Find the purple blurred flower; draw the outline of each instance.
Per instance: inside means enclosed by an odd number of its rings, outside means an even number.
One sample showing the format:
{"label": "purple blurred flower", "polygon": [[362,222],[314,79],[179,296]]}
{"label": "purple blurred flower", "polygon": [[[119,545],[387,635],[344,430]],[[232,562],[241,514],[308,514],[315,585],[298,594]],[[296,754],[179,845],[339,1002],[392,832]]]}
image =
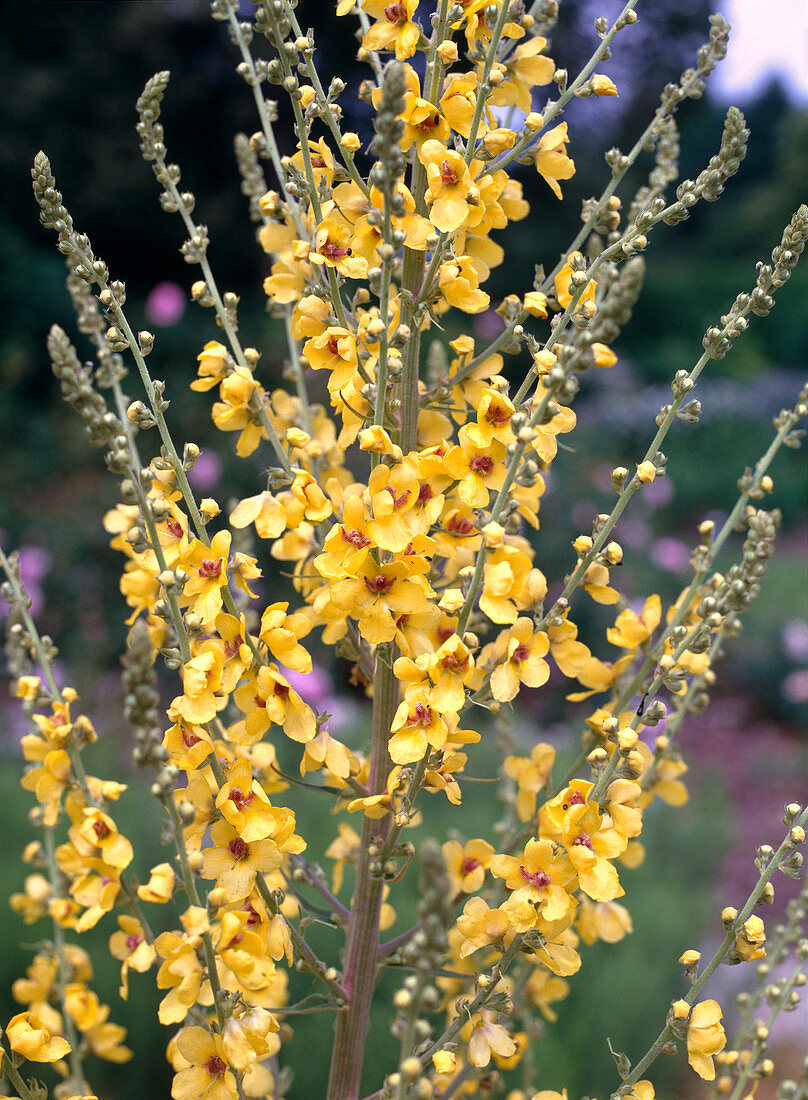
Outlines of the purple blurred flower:
{"label": "purple blurred flower", "polygon": [[163,281],[154,286],[147,298],[145,309],[147,318],[153,325],[161,327],[170,327],[176,324],[182,317],[186,308],[186,295],[182,287],[172,281]]}
{"label": "purple blurred flower", "polygon": [[619,529],[619,542],[630,549],[643,550],[648,546],[651,539],[651,532],[644,520],[636,517],[621,518]]}
{"label": "purple blurred flower", "polygon": [[333,684],[329,673],[324,669],[315,666],[309,674],[301,673],[283,668],[283,673],[295,691],[297,691],[306,702],[318,709],[322,709],[322,705],[326,699],[329,699],[333,690]]}
{"label": "purple blurred flower", "polygon": [[790,673],[783,682],[781,688],[783,697],[788,701],[797,704],[801,704],[808,703],[808,669],[799,669]]}
{"label": "purple blurred flower", "polygon": [[222,468],[221,461],[214,451],[202,450],[195,464],[188,473],[188,479],[193,488],[203,491],[211,489],[217,484],[221,476]]}
{"label": "purple blurred flower", "polygon": [[[52,565],[51,555],[43,548],[32,545],[23,545],[19,549],[20,578],[27,594],[31,601],[31,614],[35,617],[41,612],[44,604],[44,598],[40,582],[50,572]],[[4,600],[2,606],[4,615],[7,609]]]}
{"label": "purple blurred flower", "polygon": [[784,653],[791,661],[798,662],[808,660],[808,622],[801,619],[794,619],[786,623],[782,632],[782,642]]}
{"label": "purple blurred flower", "polygon": [[665,477],[658,478],[653,482],[643,487],[643,498],[645,502],[653,507],[661,507],[669,503],[673,498],[675,494],[675,488],[670,478]]}
{"label": "purple blurred flower", "polygon": [[489,310],[476,316],[473,321],[474,334],[484,339],[492,339],[498,335],[505,326],[501,317],[492,310]]}
{"label": "purple blurred flower", "polygon": [[661,568],[674,573],[683,573],[688,571],[691,554],[690,548],[681,540],[668,537],[664,537],[655,541],[650,552],[651,560]]}

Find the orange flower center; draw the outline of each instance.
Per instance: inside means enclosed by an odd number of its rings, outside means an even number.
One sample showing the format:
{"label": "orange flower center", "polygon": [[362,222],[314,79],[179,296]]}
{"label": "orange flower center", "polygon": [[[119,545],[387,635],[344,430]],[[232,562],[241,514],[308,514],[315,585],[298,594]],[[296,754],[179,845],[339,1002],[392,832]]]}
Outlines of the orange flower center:
{"label": "orange flower center", "polygon": [[565,811],[574,805],[579,805],[584,804],[584,800],[580,792],[576,791],[569,796],[566,802],[562,804],[562,810]]}
{"label": "orange flower center", "polygon": [[455,515],[450,517],[446,523],[447,529],[457,534],[467,536],[471,534],[474,530],[474,525],[468,518]]}
{"label": "orange flower center", "polygon": [[409,498],[409,491],[405,490],[397,496],[393,487],[388,485],[384,488],[390,495],[392,499],[394,507],[397,509],[406,504]]}
{"label": "orange flower center", "polygon": [[486,412],[484,418],[487,422],[493,425],[500,425],[506,423],[510,420],[510,412],[503,406],[490,405]]}

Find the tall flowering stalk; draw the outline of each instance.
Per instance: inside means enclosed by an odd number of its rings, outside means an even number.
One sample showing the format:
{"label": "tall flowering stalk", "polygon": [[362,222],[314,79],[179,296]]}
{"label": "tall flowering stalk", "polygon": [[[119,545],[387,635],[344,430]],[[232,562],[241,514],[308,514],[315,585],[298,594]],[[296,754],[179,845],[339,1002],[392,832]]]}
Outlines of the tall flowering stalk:
{"label": "tall flowering stalk", "polygon": [[[81,330],[94,346],[95,366],[83,365],[67,335],[54,326],[48,348],[63,389],[120,482],[120,503],[103,520],[125,562],[120,588],[131,610],[124,682],[137,764],[150,768],[176,854],[141,884],[127,876],[134,852],[112,816],[123,785],[87,774],[82,758],[96,731],[53,677],[54,644],[37,633],[14,559],[2,555],[15,687],[33,727],[22,743],[44,840],[25,852],[47,875],[32,874],[12,904],[30,922],[49,916],[55,935],[14,994],[27,1007],[5,1027],[2,1070],[21,1100],[42,1094],[22,1070],[26,1062],[54,1062],[66,1078],[59,1096],[85,1097],[84,1053],[125,1061],[122,1032],[89,988],[89,961],[64,933],[84,931],[114,910],[119,924],[110,941],[126,998],[130,971],[156,971],[177,1099],[284,1096],[283,1052],[297,1009],[335,1014],[328,1100],[358,1100],[364,1075],[375,1100],[497,1094],[504,1072],[523,1062],[523,1096],[560,1096],[538,1088],[528,1047],[580,968],[579,942],[618,941],[631,927],[618,868],[641,862],[643,814],[657,797],[679,806],[688,799],[676,737],[686,713],[704,706],[717,661],[764,576],[780,517],[760,505],[774,486],[768,470],[780,446],[798,446],[808,388],[777,418],[771,447],[740,476],[738,501],[723,527],[702,523],[688,585],[669,607],[652,592],[638,611],[627,605],[612,573],[624,558],[614,530],[636,492],[665,474],[664,439],[676,421],[697,421],[696,381],[713,360],[725,357],[754,316],[768,313],[808,239],[808,208],[801,206],[752,285],[705,334],[699,359],[674,377],[653,438],[632,467],[613,469],[614,506],[575,539],[567,575],[545,578],[538,527],[546,474],[574,423],[579,374],[616,363],[611,347],[640,292],[649,232],[687,219],[692,205],[717,198],[744,158],[748,133],[740,111],[729,108],[719,150],[701,174],[664,195],[678,177],[675,114],[725,54],[729,27],[716,15],[695,66],[666,88],[654,117],[629,153],[607,153],[611,176],[600,197],[584,203],[582,230],[553,268],[495,305],[505,327],[487,347],[463,332],[465,319],[492,306],[484,282],[506,258],[496,233],[531,214],[510,166],[531,164],[559,199],[575,170],[564,111],[570,99],[616,95],[615,84],[598,70],[616,36],[637,22],[632,0],[612,23],[596,20],[597,50],[573,81],[546,53],[555,5],[443,0],[428,11],[414,0],[339,0],[338,15],[358,21],[374,135],[368,150],[345,124],[344,82],[321,84],[312,33],[302,31],[291,0],[261,0],[252,23],[240,22],[236,0],[213,0],[213,17],[227,23],[258,112],[258,132],[235,143],[243,184],[269,266],[264,288],[272,310],[284,318],[293,391],[264,389],[259,351],[241,340],[237,294],[220,290],[208,259],[208,235],[168,153],[160,113],[170,74],[155,74],[138,101],[140,147],[161,188],[161,205],[185,224],[184,258],[200,270],[192,298],[215,313],[220,333],[199,351],[196,392],[216,391],[212,420],[268,472],[225,520],[215,499],[195,500],[188,477],[200,450],[172,439],[165,386],[147,367],[155,337],[131,325],[124,288],[72,223],[45,154],[37,155],[32,177],[43,224],[56,232]],[[659,1053],[682,1045],[695,1072],[735,1097],[771,1070],[762,1029],[745,1020],[729,1052],[717,1001],[698,997],[717,965],[766,957],[766,931],[755,907],[772,901],[774,872],[799,873],[808,809],[789,802],[783,843],[758,850],[759,882],[743,907],[722,912],[725,939],[706,966],[694,950],[681,956],[690,991],[674,1002],[650,1051],[616,1055],[616,1096],[654,1097],[647,1073]],[[543,742],[503,757],[499,779],[511,794],[495,837],[448,838],[443,810],[482,796],[466,783],[485,711],[506,716],[522,687],[543,689],[554,668],[569,681],[582,732],[577,760],[559,776],[553,747]],[[347,660],[373,704],[370,741],[359,747],[297,693],[317,636]],[[291,740],[302,778],[332,800],[339,832],[325,854],[336,866],[329,885],[294,813],[294,782],[276,756],[280,739]],[[412,970],[393,997],[399,1063],[380,1068],[365,1049],[379,974],[394,964]],[[381,941],[411,863],[420,875],[418,923]],[[778,1004],[802,984],[804,892],[775,946],[778,961],[795,948],[798,964]],[[293,156],[281,157],[266,83],[289,95],[299,141]],[[290,563],[295,600],[264,603],[252,589],[278,563]],[[615,609],[605,640],[580,638],[576,619],[587,599]],[[344,942],[333,958],[322,959],[307,940],[308,911],[331,923]],[[656,151],[648,181],[628,203],[617,192],[642,151]],[[176,676],[176,696],[161,716],[153,666],[157,658]],[[287,969],[309,972],[316,990],[298,1006],[288,1005]],[[179,906],[175,928],[155,936],[147,912],[155,903]],[[745,536],[736,562],[718,573],[715,559],[738,528]],[[132,402],[122,390],[127,357],[135,362],[144,397]],[[417,852],[407,833],[423,815],[437,834]],[[323,379],[329,407],[311,401],[307,388]],[[516,384],[503,356],[529,366]],[[267,40],[269,60],[251,51],[256,34]],[[262,159],[274,170],[276,191],[265,187]]]}

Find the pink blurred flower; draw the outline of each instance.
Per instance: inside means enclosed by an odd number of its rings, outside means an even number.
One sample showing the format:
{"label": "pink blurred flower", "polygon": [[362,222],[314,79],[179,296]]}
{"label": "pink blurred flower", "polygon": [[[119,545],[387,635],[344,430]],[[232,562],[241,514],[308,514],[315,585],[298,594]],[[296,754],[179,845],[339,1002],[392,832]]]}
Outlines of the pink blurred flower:
{"label": "pink blurred flower", "polygon": [[221,461],[214,451],[202,450],[194,465],[188,472],[188,479],[193,488],[203,491],[213,488],[218,482],[221,476],[222,468]]}
{"label": "pink blurred flower", "polygon": [[492,310],[489,310],[474,317],[473,324],[475,335],[488,340],[492,339],[498,335],[505,326],[501,317]]}
{"label": "pink blurred flower", "polygon": [[655,541],[650,552],[650,556],[653,562],[661,568],[674,573],[683,573],[688,571],[691,554],[690,548],[682,540],[666,537]]}
{"label": "pink blurred flower", "polygon": [[801,704],[808,703],[808,669],[800,669],[792,672],[786,677],[782,684],[782,695],[788,701],[797,704]]}
{"label": "pink blurred flower", "polygon": [[801,619],[794,619],[786,623],[782,632],[782,642],[785,655],[792,661],[799,662],[808,659],[808,622]]}
{"label": "pink blurred flower", "polygon": [[306,702],[320,710],[324,700],[329,698],[333,690],[333,685],[330,675],[326,670],[315,666],[310,673],[301,673],[284,668],[283,673],[295,691],[297,691]]}
{"label": "pink blurred flower", "polygon": [[153,325],[161,327],[170,327],[176,324],[183,316],[186,306],[186,295],[183,289],[176,283],[169,281],[164,281],[155,285],[147,297],[145,309],[147,318]]}

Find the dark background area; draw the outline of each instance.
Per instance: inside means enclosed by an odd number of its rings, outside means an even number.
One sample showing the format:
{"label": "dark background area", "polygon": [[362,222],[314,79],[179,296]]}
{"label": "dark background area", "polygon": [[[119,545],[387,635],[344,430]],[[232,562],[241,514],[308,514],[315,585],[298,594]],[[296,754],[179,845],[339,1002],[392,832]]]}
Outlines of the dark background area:
{"label": "dark background area", "polygon": [[[50,234],[39,226],[28,171],[38,148],[47,151],[74,222],[127,287],[129,317],[158,336],[149,367],[167,381],[175,439],[197,441],[208,460],[212,494],[221,502],[262,489],[262,458],[235,463],[233,437],[214,432],[207,395],[188,391],[202,345],[218,335],[211,315],[190,305],[167,326],[155,321],[154,290],[164,282],[186,291],[197,275],[180,257],[181,221],[160,211],[155,180],[139,156],[134,103],[150,74],[163,68],[173,71],[162,112],[170,158],[182,165],[184,186],[197,194],[196,218],[210,227],[212,265],[221,287],[240,293],[243,339],[262,350],[263,385],[280,385],[284,348],[278,325],[267,316],[261,282],[268,269],[241,196],[232,145],[233,133],[257,129],[251,94],[236,74],[237,52],[202,0],[120,0],[114,3],[34,0],[6,13],[0,38],[0,229],[5,261],[0,268],[0,535],[7,550],[20,546],[40,625],[61,648],[60,675],[78,687],[106,738],[89,767],[102,776],[129,772],[117,668],[126,628],[118,583],[121,560],[110,548],[100,518],[115,503],[117,487],[60,396],[45,354],[46,330],[56,321],[80,344],[64,285],[64,267]],[[805,561],[806,471],[804,452],[784,452],[776,461],[772,502],[785,512],[781,542],[760,600],[723,665],[715,709],[689,727],[689,752],[703,763],[691,810],[652,813],[647,826],[648,863],[625,877],[636,934],[613,948],[595,947],[538,1054],[547,1088],[601,1093],[614,1074],[603,1040],[604,1004],[620,1005],[608,1034],[636,1056],[656,1033],[677,978],[675,959],[717,921],[712,889],[721,884],[721,904],[744,900],[755,843],[779,838],[778,805],[808,795],[805,736],[808,650]],[[673,373],[699,358],[702,333],[755,278],[754,262],[767,258],[793,211],[806,197],[807,118],[774,83],[744,108],[752,132],[747,159],[718,205],[701,204],[685,225],[655,230],[647,252],[649,272],[632,324],[615,345],[620,365],[585,380],[576,407],[581,425],[555,464],[541,514],[541,567],[551,579],[570,568],[569,541],[609,505],[608,471],[644,452]],[[735,500],[737,478],[769,445],[772,416],[792,402],[806,376],[808,264],[781,291],[771,317],[757,320],[727,359],[710,364],[696,392],[705,410],[701,425],[677,424],[666,443],[670,476],[645,493],[617,530],[627,558],[618,582],[629,599],[655,590],[672,599],[687,579],[687,552],[705,515],[725,515]],[[509,260],[486,284],[493,299],[529,288],[536,262],[550,268],[578,228],[581,199],[600,193],[608,176],[602,153],[611,144],[628,150],[655,108],[661,88],[691,62],[706,33],[709,5],[701,0],[656,0],[642,8],[639,26],[618,37],[613,61],[603,68],[618,84],[621,98],[574,102],[567,115],[577,172],[560,204],[532,171],[520,170],[532,216],[499,236]],[[101,1096],[169,1095],[163,1049],[168,1033],[155,1023],[153,975],[133,975],[130,1008],[117,1000],[117,966],[102,961],[111,920],[89,936],[100,949],[98,992],[113,1004],[112,1018],[129,1024],[137,1058],[122,1070],[106,1067],[94,1081]],[[358,111],[353,127],[367,140],[370,119],[354,92],[366,71],[354,62],[353,19],[337,20],[326,3],[299,5],[300,24],[315,27],[323,83],[340,74]],[[708,97],[683,106],[681,175],[693,178],[718,148],[725,108]],[[294,1019],[298,1057],[292,1099],[320,1096],[332,1020],[323,1015]],[[574,74],[593,48],[591,4],[566,0],[548,52]],[[14,820],[23,821],[30,801],[17,785],[19,720],[15,703],[0,707],[0,795]],[[569,715],[563,703],[528,698],[521,735],[527,745]],[[18,1010],[8,993],[31,955],[25,950],[0,956],[0,1021]],[[148,780],[127,775],[133,787],[121,804],[121,830],[140,836]],[[0,896],[21,888],[23,876],[15,836],[0,862]],[[0,910],[3,943],[29,944],[42,934]],[[495,818],[497,805],[481,808],[476,790],[455,821],[480,836],[480,814]],[[141,837],[141,874],[164,857],[156,825]],[[372,1038],[381,1063],[396,1056],[386,1017],[380,1013]],[[293,152],[295,140],[282,98],[278,134],[283,152]],[[328,820],[306,834],[315,853],[330,840]],[[343,670],[320,652],[338,694],[347,692]],[[395,929],[403,929],[415,903],[414,884]],[[362,739],[365,713],[354,704],[355,739]],[[645,156],[631,177],[637,186],[652,165]],[[470,330],[482,340],[485,320],[473,319]],[[714,869],[723,852],[728,858],[719,881]],[[602,628],[596,609],[583,627]],[[657,1081],[677,1068],[666,1060]]]}

